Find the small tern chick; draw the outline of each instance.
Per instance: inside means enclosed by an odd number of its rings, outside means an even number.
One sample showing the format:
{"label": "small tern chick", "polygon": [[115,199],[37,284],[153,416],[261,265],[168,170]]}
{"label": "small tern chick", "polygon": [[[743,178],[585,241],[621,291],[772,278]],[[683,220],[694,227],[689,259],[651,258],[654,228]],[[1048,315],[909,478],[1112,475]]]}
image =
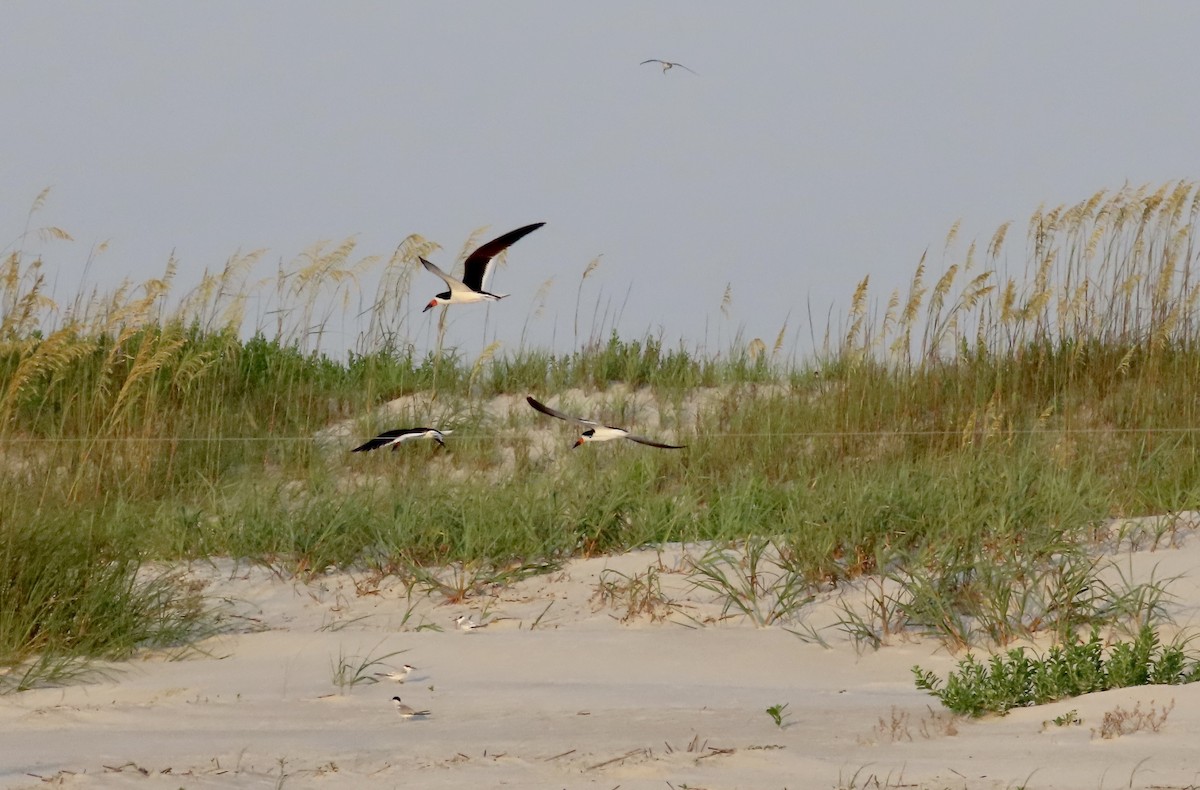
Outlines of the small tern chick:
{"label": "small tern chick", "polygon": [[403,703],[399,696],[394,696],[392,700],[395,708],[400,717],[406,720],[416,717],[423,717],[431,715],[429,710],[416,710]]}

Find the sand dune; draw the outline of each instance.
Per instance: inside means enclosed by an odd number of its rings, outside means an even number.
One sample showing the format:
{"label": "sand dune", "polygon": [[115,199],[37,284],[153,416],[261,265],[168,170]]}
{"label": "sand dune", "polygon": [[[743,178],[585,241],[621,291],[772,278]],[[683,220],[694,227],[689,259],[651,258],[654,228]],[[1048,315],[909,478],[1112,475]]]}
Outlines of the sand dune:
{"label": "sand dune", "polygon": [[[562,569],[455,604],[364,574],[332,573],[304,582],[229,560],[188,569],[224,609],[227,629],[183,661],[154,656],[113,667],[110,679],[65,688],[36,690],[0,698],[0,787],[297,787],[750,788],[891,787],[1007,788],[1189,787],[1199,784],[1200,686],[1144,687],[1101,693],[975,721],[955,719],[913,686],[910,668],[915,662],[944,674],[958,660],[932,640],[900,640],[862,655],[832,623],[840,596],[853,603],[863,586],[826,593],[803,611],[804,619],[824,636],[827,646],[803,640],[783,627],[760,628],[722,615],[720,605],[685,581],[682,547],[571,562]],[[1200,618],[1200,540],[1188,529],[1170,547],[1115,554],[1123,571],[1144,578],[1189,574],[1175,583],[1171,613],[1183,628]],[[631,619],[595,597],[599,583],[646,572],[656,567],[668,606]],[[363,683],[339,691],[331,676],[340,656],[379,656],[401,650],[386,663],[417,665],[407,683]],[[1108,739],[1093,736],[1107,710],[1175,704],[1161,730]],[[394,694],[433,713],[428,719],[400,720],[389,701]],[[464,612],[490,625],[475,633],[458,632],[451,621]],[[1045,720],[1075,709],[1082,725],[1045,728]],[[787,702],[782,729],[764,711]]]}

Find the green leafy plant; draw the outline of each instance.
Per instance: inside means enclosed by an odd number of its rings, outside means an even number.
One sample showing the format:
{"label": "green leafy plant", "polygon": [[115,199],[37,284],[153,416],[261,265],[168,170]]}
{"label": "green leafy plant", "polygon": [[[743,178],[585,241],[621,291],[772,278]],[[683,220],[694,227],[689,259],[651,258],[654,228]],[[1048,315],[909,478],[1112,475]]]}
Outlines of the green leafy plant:
{"label": "green leafy plant", "polygon": [[767,707],[765,712],[768,714],[777,727],[784,728],[784,720],[790,716],[786,711],[790,703],[777,704]]}
{"label": "green leafy plant", "polygon": [[1116,643],[1106,652],[1097,628],[1086,643],[1075,639],[1051,648],[1043,657],[1030,656],[1024,648],[1013,649],[1004,654],[993,655],[984,663],[969,652],[944,682],[931,671],[913,666],[916,688],[927,691],[953,712],[978,716],[988,713],[1004,714],[1011,708],[1042,704],[1097,691],[1147,684],[1182,684],[1200,679],[1200,662],[1187,654],[1183,644],[1161,645],[1154,629],[1146,626],[1133,641]]}
{"label": "green leafy plant", "polygon": [[1072,709],[1053,718],[1049,721],[1058,727],[1075,726],[1081,725],[1082,721],[1076,709]]}

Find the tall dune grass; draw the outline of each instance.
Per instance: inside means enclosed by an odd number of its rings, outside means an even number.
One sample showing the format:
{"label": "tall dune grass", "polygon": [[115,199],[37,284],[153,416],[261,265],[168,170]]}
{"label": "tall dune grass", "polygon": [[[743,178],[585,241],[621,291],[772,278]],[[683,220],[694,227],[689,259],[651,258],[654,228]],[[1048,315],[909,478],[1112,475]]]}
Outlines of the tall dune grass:
{"label": "tall dune grass", "polygon": [[[1076,551],[1107,517],[1195,508],[1200,488],[1196,466],[1197,286],[1192,270],[1200,188],[1181,182],[1098,193],[1077,205],[1037,209],[1017,251],[1010,223],[960,252],[957,225],[946,240],[941,273],[923,256],[909,286],[878,305],[865,278],[852,297],[843,327],[828,327],[825,346],[808,361],[781,360],[787,319],[774,343],[738,337],[718,356],[668,346],[654,336],[623,340],[593,316],[591,333],[569,355],[491,347],[473,359],[450,347],[418,356],[411,338],[409,287],[418,259],[436,245],[411,235],[389,256],[359,256],[353,241],[317,244],[269,277],[256,278],[261,251],[236,255],[177,299],[177,267],[169,262],[162,277],[58,304],[47,295],[43,260],[27,250],[41,243],[70,243],[62,229],[27,230],[3,255],[0,273],[0,546],[9,568],[0,584],[0,664],[17,665],[47,643],[25,638],[16,612],[52,619],[65,613],[27,607],[28,575],[43,566],[38,586],[62,574],[26,539],[49,529],[116,562],[81,561],[67,576],[116,571],[129,580],[142,562],[219,554],[252,557],[314,572],[332,564],[537,560],[666,541],[733,540],[768,534],[790,547],[796,572],[813,585],[833,585],[867,572],[895,573],[965,607],[1001,566],[1011,578]],[[655,392],[666,431],[690,446],[679,454],[609,446],[538,459],[523,431],[552,430],[530,416],[497,423],[477,406],[496,394],[551,396],[568,389],[602,390],[617,382]],[[387,427],[374,411],[391,398],[416,393],[431,397],[439,417],[458,426],[450,453],[406,452],[351,457],[323,432],[346,419],[366,432]],[[362,311],[361,341],[347,358],[322,353],[327,325]],[[368,271],[382,273],[378,297],[366,301],[360,284]],[[711,388],[698,412],[685,408],[699,388]],[[581,274],[578,299],[595,260]]]}

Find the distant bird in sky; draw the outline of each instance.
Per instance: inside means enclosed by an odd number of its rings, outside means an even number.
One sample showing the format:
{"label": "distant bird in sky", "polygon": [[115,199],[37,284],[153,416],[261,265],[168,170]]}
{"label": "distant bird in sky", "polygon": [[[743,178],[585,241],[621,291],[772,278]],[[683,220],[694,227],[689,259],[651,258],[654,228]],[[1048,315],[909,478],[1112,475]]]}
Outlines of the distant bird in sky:
{"label": "distant bird in sky", "polygon": [[378,672],[374,673],[376,677],[394,681],[398,683],[404,683],[410,673],[416,669],[411,665],[405,664],[399,670],[384,672]]}
{"label": "distant bird in sky", "polygon": [[392,700],[395,708],[400,717],[407,720],[416,717],[422,717],[430,715],[430,710],[416,710],[406,704],[404,704],[399,696],[394,696]]}
{"label": "distant bird in sky", "polygon": [[573,446],[577,447],[587,442],[600,442],[623,438],[638,443],[658,448],[669,449],[682,449],[687,446],[661,443],[643,436],[633,434],[622,428],[602,425],[596,421],[567,415],[543,404],[530,396],[527,400],[530,406],[536,410],[546,415],[582,426],[586,428]]}
{"label": "distant bird in sky", "polygon": [[352,450],[351,452],[366,452],[389,446],[394,450],[402,443],[423,439],[432,439],[440,446],[445,447],[444,437],[453,432],[449,430],[440,430],[432,428],[419,427],[388,430]]}
{"label": "distant bird in sky", "polygon": [[697,75],[699,74],[682,63],[667,61],[659,59],[647,59],[649,60],[642,61],[640,65],[645,65],[651,63],[656,63],[661,64],[662,70],[664,74],[673,67],[678,67]]}
{"label": "distant bird in sky", "polygon": [[498,301],[509,294],[495,294],[484,290],[484,285],[493,267],[496,256],[526,235],[543,226],[545,222],[538,222],[509,232],[479,247],[468,256],[464,265],[464,275],[461,281],[447,274],[428,260],[420,258],[424,267],[444,281],[450,290],[438,294],[426,305],[423,312],[442,304],[461,304],[485,301]]}

